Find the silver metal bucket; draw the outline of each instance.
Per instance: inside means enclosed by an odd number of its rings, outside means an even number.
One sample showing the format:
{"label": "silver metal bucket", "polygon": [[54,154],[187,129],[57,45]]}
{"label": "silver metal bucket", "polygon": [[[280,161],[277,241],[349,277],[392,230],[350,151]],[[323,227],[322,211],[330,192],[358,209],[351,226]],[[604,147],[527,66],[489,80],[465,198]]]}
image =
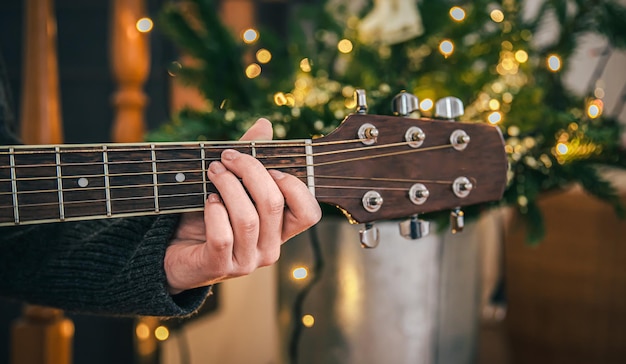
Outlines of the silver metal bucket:
{"label": "silver metal bucket", "polygon": [[[435,234],[419,240],[410,241],[400,237],[397,223],[390,222],[380,223],[381,243],[376,249],[364,249],[359,246],[358,228],[339,218],[324,218],[317,228],[323,263],[319,281],[311,288],[302,304],[302,315],[310,315],[315,319],[312,327],[303,327],[298,337],[294,337],[294,303],[299,292],[311,281],[314,264],[310,233],[305,233],[284,245],[279,267],[279,315],[285,363],[298,364],[321,363],[362,364],[473,363],[476,355],[480,297],[479,243],[474,233],[475,224],[468,224],[463,234]],[[307,267],[310,276],[301,280],[294,279],[291,272],[298,267]]]}

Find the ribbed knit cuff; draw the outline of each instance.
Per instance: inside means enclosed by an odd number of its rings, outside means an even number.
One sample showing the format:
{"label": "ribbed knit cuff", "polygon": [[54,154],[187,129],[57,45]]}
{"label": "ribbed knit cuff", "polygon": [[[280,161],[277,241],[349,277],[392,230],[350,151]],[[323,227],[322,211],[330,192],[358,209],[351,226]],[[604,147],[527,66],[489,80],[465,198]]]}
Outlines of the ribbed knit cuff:
{"label": "ribbed knit cuff", "polygon": [[144,217],[44,225],[17,231],[0,249],[11,262],[11,271],[0,274],[4,281],[0,283],[0,293],[22,299],[32,303],[58,307],[71,311],[86,313],[121,315],[186,316],[195,312],[203,303],[210,291],[208,287],[191,290],[175,296],[169,295],[163,263],[166,249],[178,223],[178,216],[164,216],[156,217]]}

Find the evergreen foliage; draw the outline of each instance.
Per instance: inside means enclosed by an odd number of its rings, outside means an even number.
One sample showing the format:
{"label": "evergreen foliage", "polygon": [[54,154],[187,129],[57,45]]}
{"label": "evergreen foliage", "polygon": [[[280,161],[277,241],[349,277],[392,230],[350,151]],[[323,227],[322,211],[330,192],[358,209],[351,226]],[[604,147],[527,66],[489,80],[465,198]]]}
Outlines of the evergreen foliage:
{"label": "evergreen foliage", "polygon": [[[261,30],[259,41],[247,44],[224,28],[211,0],[189,0],[184,7],[175,2],[165,8],[158,22],[182,52],[195,58],[194,65],[175,64],[171,73],[181,81],[198,88],[208,102],[204,110],[185,110],[173,116],[172,121],[150,135],[151,140],[236,139],[257,117],[264,116],[273,121],[277,138],[299,138],[331,132],[351,110],[353,91],[359,87],[368,91],[369,113],[390,114],[389,101],[400,90],[409,90],[423,101],[454,95],[466,103],[466,122],[492,122],[502,130],[510,163],[510,181],[501,204],[514,206],[527,217],[530,243],[539,242],[545,232],[537,200],[542,193],[579,183],[590,193],[613,205],[619,214],[624,214],[615,191],[597,169],[602,165],[623,168],[626,160],[620,141],[620,126],[617,118],[626,100],[626,89],[614,111],[605,111],[597,82],[612,51],[626,48],[626,8],[614,0],[544,0],[534,15],[524,14],[523,2],[512,0],[490,1],[421,1],[417,5],[422,17],[424,34],[400,43],[388,44],[359,39],[358,22],[373,8],[371,3],[356,9],[349,1],[331,0],[321,3],[292,4],[291,9],[290,34],[277,36]],[[600,34],[606,41],[599,51],[598,67],[592,72],[587,95],[577,95],[568,90],[562,79],[582,38],[589,33]],[[262,74],[252,78],[246,77],[246,69],[256,51],[263,48],[271,51],[272,61],[260,65]],[[454,44],[454,50],[445,56],[439,48],[444,39]],[[463,10],[464,18],[460,21],[452,20],[451,9],[454,5]],[[349,40],[353,50],[347,53],[338,51],[338,41]],[[555,70],[547,66],[550,57],[561,66]],[[542,43],[535,41],[547,33],[551,39]],[[478,212],[487,206],[475,206],[467,211]],[[433,116],[425,107],[421,116]]]}

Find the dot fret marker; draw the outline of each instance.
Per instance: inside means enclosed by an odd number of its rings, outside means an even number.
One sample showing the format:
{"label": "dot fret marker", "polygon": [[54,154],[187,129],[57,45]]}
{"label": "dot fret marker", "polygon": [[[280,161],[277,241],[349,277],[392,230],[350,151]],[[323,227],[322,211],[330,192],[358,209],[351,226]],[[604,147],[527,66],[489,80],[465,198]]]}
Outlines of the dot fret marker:
{"label": "dot fret marker", "polygon": [[184,174],[182,173],[178,173],[175,175],[175,179],[176,181],[181,183],[185,181],[186,178]]}

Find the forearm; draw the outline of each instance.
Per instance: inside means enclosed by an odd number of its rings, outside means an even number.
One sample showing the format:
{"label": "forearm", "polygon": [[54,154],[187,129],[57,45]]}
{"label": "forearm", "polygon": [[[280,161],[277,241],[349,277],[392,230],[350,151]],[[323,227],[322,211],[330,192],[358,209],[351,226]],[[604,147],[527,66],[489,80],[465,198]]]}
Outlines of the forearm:
{"label": "forearm", "polygon": [[180,316],[192,313],[200,306],[209,291],[205,288],[189,291],[173,297],[168,294],[163,263],[166,248],[178,222],[178,218],[174,216],[163,216],[158,218],[146,217],[92,221],[76,223],[48,224],[26,227],[6,228],[0,231],[0,260],[3,267],[0,271],[0,295],[16,298],[31,303],[48,305],[74,311],[102,314]]}

